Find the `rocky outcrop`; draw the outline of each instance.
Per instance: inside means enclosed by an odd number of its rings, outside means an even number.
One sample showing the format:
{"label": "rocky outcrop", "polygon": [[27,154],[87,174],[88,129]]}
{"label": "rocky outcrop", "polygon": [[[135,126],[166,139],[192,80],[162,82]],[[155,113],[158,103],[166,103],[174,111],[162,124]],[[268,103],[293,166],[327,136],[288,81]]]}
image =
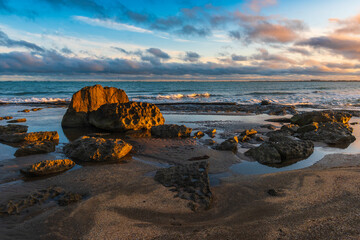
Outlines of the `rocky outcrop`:
{"label": "rocky outcrop", "polygon": [[151,129],[151,133],[153,137],[166,138],[188,137],[190,137],[192,130],[191,128],[188,128],[184,125],[168,124],[164,124],[166,125],[161,125],[152,127]]}
{"label": "rocky outcrop", "polygon": [[197,131],[194,135],[194,137],[199,139],[202,138],[205,134],[201,131]]}
{"label": "rocky outcrop", "polygon": [[217,150],[227,151],[231,151],[236,152],[238,148],[238,141],[239,143],[238,137],[234,136],[234,137],[228,139],[223,142],[217,146],[216,147]]}
{"label": "rocky outcrop", "polygon": [[302,126],[313,123],[314,122],[337,122],[345,124],[347,124],[349,120],[350,120],[352,115],[348,113],[344,112],[326,111],[314,111],[312,112],[307,112],[300,114],[295,115],[291,118],[291,122],[295,124]]}
{"label": "rocky outcrop", "polygon": [[274,142],[268,142],[264,143],[258,147],[249,150],[244,154],[251,157],[260,163],[265,164],[279,164],[288,162],[292,162],[304,159],[308,157],[313,153],[314,149],[314,145],[311,141],[295,140],[287,137],[283,137],[282,140],[272,141]]}
{"label": "rocky outcrop", "polygon": [[211,205],[213,197],[210,187],[208,172],[209,164],[205,161],[196,161],[198,162],[193,162],[168,168],[161,169],[157,171],[155,176],[155,180],[167,187],[174,187],[178,194],[175,196],[191,201],[188,205],[193,211],[209,209]]}
{"label": "rocky outcrop", "polygon": [[126,94],[123,90],[112,87],[103,87],[100,85],[93,85],[95,86],[81,88],[81,90],[73,94],[69,107],[62,120],[62,127],[75,127],[88,126],[88,113],[97,110],[101,106],[105,104],[118,103],[125,103],[129,101],[129,100]]}
{"label": "rocky outcrop", "polygon": [[149,129],[154,126],[163,125],[165,121],[159,109],[156,105],[148,103],[142,102],[129,102],[127,103],[105,104],[100,107],[95,111],[89,113],[89,123],[94,126],[101,129],[113,131],[123,131],[132,130]]}
{"label": "rocky outcrop", "polygon": [[63,151],[70,159],[88,162],[118,161],[119,161],[131,151],[132,147],[131,145],[120,139],[106,139],[99,137],[94,137],[84,136],[64,146]]}
{"label": "rocky outcrop", "polygon": [[0,140],[6,142],[12,143],[27,142],[35,142],[52,141],[57,143],[59,140],[59,136],[57,132],[55,131],[44,131],[42,132],[19,133],[7,134],[0,135]]}
{"label": "rocky outcrop", "polygon": [[55,143],[53,142],[45,141],[47,142],[42,142],[38,143],[30,144],[23,146],[16,151],[14,155],[17,157],[19,157],[37,154],[41,154],[53,152],[55,151]]}
{"label": "rocky outcrop", "polygon": [[20,119],[16,119],[8,121],[6,122],[9,123],[13,123],[26,122],[27,121],[26,118],[22,118]]}
{"label": "rocky outcrop", "polygon": [[75,166],[75,163],[69,159],[62,159],[60,160],[47,160],[43,161],[33,164],[29,167],[24,169],[21,169],[21,173],[22,173],[28,176],[41,176],[62,172],[67,170],[70,169]]}
{"label": "rocky outcrop", "polygon": [[26,133],[28,130],[28,126],[23,125],[9,124],[8,125],[2,126],[0,126],[0,135],[10,134],[19,133]]}
{"label": "rocky outcrop", "polygon": [[250,139],[258,133],[256,130],[252,129],[248,130],[246,130],[241,133],[239,137],[241,143],[242,142],[246,142],[250,140],[252,140]]}

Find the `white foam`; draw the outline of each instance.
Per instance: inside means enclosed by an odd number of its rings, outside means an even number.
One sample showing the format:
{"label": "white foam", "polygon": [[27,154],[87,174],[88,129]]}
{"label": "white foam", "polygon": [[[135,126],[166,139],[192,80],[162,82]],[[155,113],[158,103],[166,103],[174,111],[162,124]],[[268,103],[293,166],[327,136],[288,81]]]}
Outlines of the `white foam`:
{"label": "white foam", "polygon": [[7,103],[43,103],[60,102],[69,101],[72,99],[68,98],[45,98],[47,97],[40,98],[33,97],[29,98],[0,98],[0,102]]}
{"label": "white foam", "polygon": [[184,94],[175,94],[163,95],[159,95],[158,94],[157,99],[174,99],[191,98],[209,98],[211,96],[210,94],[206,92],[207,93],[200,93]]}

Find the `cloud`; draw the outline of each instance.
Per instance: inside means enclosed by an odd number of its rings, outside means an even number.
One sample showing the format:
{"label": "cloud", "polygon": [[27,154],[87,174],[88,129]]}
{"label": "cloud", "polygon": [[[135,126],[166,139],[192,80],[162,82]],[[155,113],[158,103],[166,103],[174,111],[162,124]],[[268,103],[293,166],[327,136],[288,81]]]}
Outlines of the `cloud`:
{"label": "cloud", "polygon": [[150,49],[145,50],[149,53],[158,58],[163,59],[170,59],[170,56],[165,52],[158,48],[148,48]]}
{"label": "cloud", "polygon": [[267,62],[280,62],[292,64],[296,64],[296,61],[293,60],[283,55],[271,54],[265,49],[264,48],[260,48],[258,49],[259,53],[257,54],[252,55],[251,58],[255,60],[261,60]]}
{"label": "cloud", "polygon": [[270,6],[275,5],[277,4],[277,0],[250,0],[247,5],[251,10],[255,12],[259,12],[264,8]]}
{"label": "cloud", "polygon": [[308,50],[304,48],[295,47],[291,47],[287,49],[290,52],[294,53],[298,53],[305,56],[311,56],[311,54]]}
{"label": "cloud", "polygon": [[187,53],[186,51],[185,57],[183,59],[184,61],[191,62],[195,62],[199,60],[200,56],[198,53],[189,51]]}
{"label": "cloud", "polygon": [[4,46],[9,48],[16,47],[21,47],[29,49],[34,51],[43,52],[44,50],[44,49],[33,43],[28,42],[23,40],[14,40],[9,38],[8,35],[0,30],[0,46]]}
{"label": "cloud", "polygon": [[360,14],[351,18],[343,20],[335,19],[329,19],[329,20],[337,25],[337,30],[336,28],[335,33],[340,34],[360,34]]}
{"label": "cloud", "polygon": [[246,61],[248,58],[245,56],[233,54],[231,56],[232,61]]}

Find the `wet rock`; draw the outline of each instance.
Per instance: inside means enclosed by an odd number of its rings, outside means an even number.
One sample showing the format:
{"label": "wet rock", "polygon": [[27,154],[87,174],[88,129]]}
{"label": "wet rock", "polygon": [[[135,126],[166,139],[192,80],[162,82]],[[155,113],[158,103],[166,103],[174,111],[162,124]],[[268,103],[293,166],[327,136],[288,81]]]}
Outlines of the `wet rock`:
{"label": "wet rock", "polygon": [[58,199],[58,204],[61,206],[66,206],[68,205],[79,201],[82,200],[82,195],[81,195],[77,193],[67,192]]}
{"label": "wet rock", "polygon": [[251,130],[246,130],[241,133],[239,139],[240,137],[240,142],[246,142],[250,140],[251,140],[252,137],[257,134],[257,131],[253,129],[249,129]]}
{"label": "wet rock", "polygon": [[356,125],[360,123],[357,122],[354,122],[350,123],[350,125]]}
{"label": "wet rock", "polygon": [[39,111],[43,109],[44,108],[32,108],[31,111]]}
{"label": "wet rock", "polygon": [[270,189],[266,192],[271,196],[278,196],[279,195],[277,191],[274,189]]}
{"label": "wet rock", "polygon": [[30,167],[23,169],[19,170],[22,171],[20,172],[28,176],[41,176],[62,172],[68,170],[75,166],[75,163],[69,159],[63,159],[59,160],[49,160],[41,161],[31,165]]}
{"label": "wet rock", "polygon": [[23,119],[16,119],[8,121],[6,122],[9,123],[13,123],[26,122],[27,121],[26,118],[21,118]]}
{"label": "wet rock", "polygon": [[270,124],[267,124],[259,126],[262,128],[265,128],[271,130],[275,130],[276,128],[274,125]]}
{"label": "wet rock", "polygon": [[230,138],[226,140],[216,147],[217,150],[227,151],[231,151],[236,152],[238,149],[238,142],[239,142],[237,137],[236,136],[232,138]]}
{"label": "wet rock", "polygon": [[4,117],[0,117],[0,120],[9,120],[14,118],[11,116],[6,116]]}
{"label": "wet rock", "polygon": [[265,105],[269,105],[272,103],[270,101],[266,100],[262,100],[260,104],[260,105],[265,106]]}
{"label": "wet rock", "polygon": [[315,122],[313,122],[313,123],[301,126],[302,127],[298,128],[297,133],[303,133],[311,131],[315,131],[318,130],[319,124]]}
{"label": "wet rock", "polygon": [[25,145],[20,148],[15,152],[14,156],[19,157],[37,154],[41,154],[53,152],[55,151],[55,144],[56,143],[47,141],[48,142],[43,142]]}
{"label": "wet rock", "polygon": [[25,109],[17,112],[23,112],[27,113],[31,111],[29,109]]}
{"label": "wet rock", "polygon": [[295,115],[291,118],[291,122],[299,125],[302,126],[310,124],[314,122],[322,123],[329,122],[337,122],[345,124],[347,124],[349,120],[350,120],[352,115],[350,113],[344,112],[338,112],[332,111],[326,110],[328,111],[319,111],[307,112],[300,114]]}
{"label": "wet rock", "polygon": [[216,129],[210,129],[205,132],[209,137],[214,138],[216,133]]}
{"label": "wet rock", "polygon": [[204,144],[207,145],[214,145],[216,142],[212,139],[206,139],[205,141],[204,139]]}
{"label": "wet rock", "polygon": [[271,122],[286,123],[291,123],[291,119],[287,118],[278,118],[274,119],[266,119],[265,121]]}
{"label": "wet rock", "polygon": [[198,138],[198,139],[202,138],[205,134],[201,131],[197,131],[194,135],[194,137]]}
{"label": "wet rock", "polygon": [[190,137],[192,130],[191,128],[188,128],[184,125],[168,124],[164,124],[166,125],[161,125],[152,127],[151,129],[151,133],[153,137],[167,138],[186,137]]}
{"label": "wet rock", "polygon": [[11,143],[28,142],[37,142],[52,141],[57,143],[59,140],[59,136],[57,132],[55,131],[42,131],[44,132],[40,132],[20,133],[6,134],[0,135],[0,140]]}
{"label": "wet rock", "polygon": [[246,152],[245,151],[245,155],[250,157],[263,164],[279,164],[282,162],[280,153],[277,150],[271,143],[266,142],[255,148],[252,148]]}
{"label": "wet rock", "polygon": [[205,160],[211,158],[207,155],[202,155],[204,156],[193,157],[188,159],[188,161],[194,161]]}
{"label": "wet rock", "polygon": [[281,127],[282,132],[283,131],[288,131],[292,134],[293,134],[298,131],[299,127],[299,125],[295,124],[288,124]]}
{"label": "wet rock", "polygon": [[2,126],[0,126],[0,135],[7,134],[22,133],[26,133],[28,129],[28,126],[23,125],[9,124],[8,125]]}
{"label": "wet rock", "polygon": [[317,129],[305,132],[299,133],[299,138],[306,140],[316,141],[319,142],[323,142],[330,145],[342,147],[346,147],[357,139],[352,135],[352,129],[346,125],[342,123],[336,122],[326,122],[324,123],[319,123]]}
{"label": "wet rock", "polygon": [[101,129],[112,131],[124,131],[131,130],[150,129],[154,126],[163,125],[165,121],[159,109],[156,105],[148,103],[140,102],[129,102],[125,103],[105,104],[89,114],[89,123],[94,126]]}
{"label": "wet rock", "polygon": [[209,181],[208,170],[209,166],[208,162],[204,161],[199,161],[181,165],[179,165],[169,168],[161,169],[157,171],[155,176],[155,180],[167,187],[174,187],[176,192],[178,192],[177,196],[183,199],[191,201],[191,205],[190,203],[189,206],[193,211],[204,210],[209,209],[211,205],[213,197],[210,187]]}
{"label": "wet rock", "polygon": [[100,85],[93,85],[95,86],[84,87],[79,91],[73,94],[69,107],[62,120],[62,127],[80,127],[89,125],[88,120],[88,113],[96,110],[101,106],[105,104],[116,103],[123,103],[130,102],[126,94],[123,90],[112,87],[103,87]]}
{"label": "wet rock", "polygon": [[274,140],[275,142],[280,140],[284,138],[284,137],[288,137],[292,135],[291,134],[289,131],[280,130],[276,130],[276,131],[269,132],[265,135],[268,137],[269,137],[269,141],[273,142]]}
{"label": "wet rock", "polygon": [[125,156],[132,150],[132,146],[124,141],[120,139],[106,139],[99,137],[94,137],[84,136],[64,146],[63,150],[66,155],[70,158],[76,160],[88,162],[119,161]]}

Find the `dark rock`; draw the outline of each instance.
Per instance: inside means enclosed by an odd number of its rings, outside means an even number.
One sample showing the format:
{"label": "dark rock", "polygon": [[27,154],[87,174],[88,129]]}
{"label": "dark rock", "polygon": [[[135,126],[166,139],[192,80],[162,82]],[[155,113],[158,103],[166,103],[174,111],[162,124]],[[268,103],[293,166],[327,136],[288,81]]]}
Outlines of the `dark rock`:
{"label": "dark rock", "polygon": [[204,209],[209,209],[211,205],[213,197],[210,187],[208,173],[209,164],[205,161],[198,161],[169,168],[161,169],[157,171],[155,176],[155,180],[167,187],[175,187],[175,189],[178,193],[177,197],[178,196],[183,199],[187,199],[193,203],[189,205],[193,211],[196,211]]}
{"label": "dark rock", "polygon": [[116,103],[123,103],[130,102],[126,94],[123,90],[112,87],[103,87],[100,85],[96,85],[89,87],[85,87],[80,90],[73,95],[69,106],[67,111],[64,116],[62,120],[62,127],[81,127],[89,125],[88,120],[88,113],[97,110],[101,106],[105,104]]}
{"label": "dark rock", "polygon": [[238,142],[239,142],[237,137],[236,136],[232,138],[230,138],[226,140],[216,147],[217,150],[227,151],[231,151],[236,152],[238,149]]}
{"label": "dark rock", "polygon": [[281,127],[282,132],[283,131],[288,131],[292,134],[293,134],[298,131],[299,127],[297,124],[288,124]]}
{"label": "dark rock", "polygon": [[32,108],[31,111],[39,111],[43,109],[44,108]]}
{"label": "dark rock", "polygon": [[357,122],[354,122],[350,123],[350,125],[356,125],[360,123]]}
{"label": "dark rock", "polygon": [[291,123],[291,119],[287,118],[277,118],[273,119],[267,119],[264,121],[272,122],[287,123]]}
{"label": "dark rock", "polygon": [[82,199],[82,195],[81,195],[77,193],[67,192],[59,198],[58,203],[61,206],[66,206],[73,203],[80,201]]}
{"label": "dark rock", "polygon": [[205,132],[209,137],[214,138],[216,133],[216,129],[210,129]]}
{"label": "dark rock", "polygon": [[207,145],[214,145],[216,142],[212,139],[206,139],[205,141],[204,139],[204,144]]}
{"label": "dark rock", "polygon": [[349,120],[350,120],[352,115],[350,113],[344,112],[340,112],[332,111],[326,110],[328,111],[319,111],[307,112],[300,114],[295,115],[291,118],[291,122],[299,125],[302,126],[310,124],[314,122],[322,123],[329,122],[337,122],[345,124],[347,124]]}
{"label": "dark rock", "polygon": [[100,162],[105,161],[119,161],[125,156],[132,150],[132,146],[124,141],[120,139],[106,139],[98,137],[94,137],[84,136],[64,146],[63,150],[66,155],[70,158],[75,160],[84,161]]}
{"label": "dark rock", "polygon": [[198,139],[202,138],[205,134],[201,131],[197,131],[194,135],[194,137],[198,138]]}
{"label": "dark rock", "polygon": [[291,134],[289,131],[280,130],[276,130],[276,131],[269,132],[265,135],[268,137],[269,137],[269,141],[271,142],[275,142],[280,140],[284,138],[284,137],[288,137],[292,135]]}
{"label": "dark rock", "polygon": [[26,145],[20,148],[16,151],[14,155],[17,157],[19,157],[37,154],[41,154],[53,152],[55,151],[55,144],[54,142],[46,141],[48,142],[43,142],[31,144]]}
{"label": "dark rock", "polygon": [[20,133],[6,134],[0,135],[0,140],[11,143],[28,142],[35,142],[52,141],[57,143],[59,140],[59,136],[57,132],[55,131],[43,131],[45,132],[40,132]]}
{"label": "dark rock", "polygon": [[271,143],[265,142],[258,147],[254,148],[251,149],[246,152],[245,151],[245,155],[251,157],[260,163],[265,164],[280,164],[282,161],[280,153],[277,150]]}
{"label": "dark rock", "polygon": [[28,126],[23,125],[9,124],[8,125],[2,126],[0,126],[0,135],[7,134],[22,133],[26,133],[28,129]]}
{"label": "dark rock", "polygon": [[274,189],[270,189],[266,192],[271,196],[278,196],[278,192]]}
{"label": "dark rock", "polygon": [[319,125],[318,123],[314,122],[313,123],[301,126],[302,127],[298,128],[297,133],[303,133],[311,131],[316,131],[318,129]]}
{"label": "dark rock", "polygon": [[6,122],[9,123],[13,123],[26,122],[27,121],[26,118],[21,118],[23,119],[16,119],[8,121]]}
{"label": "dark rock", "polygon": [[266,100],[262,100],[260,104],[260,105],[264,105],[262,106],[266,105],[270,105],[272,103],[270,101]]}
{"label": "dark rock", "polygon": [[17,112],[23,112],[27,113],[31,111],[29,109],[25,109]]}
{"label": "dark rock", "polygon": [[0,117],[0,121],[3,120],[9,120],[14,118],[10,116],[6,116],[4,117]]}
{"label": "dark rock", "polygon": [[184,125],[166,124],[165,125],[161,125],[152,127],[151,129],[151,133],[153,137],[167,138],[186,137],[190,137],[190,136],[192,129],[190,128],[188,128]]}
{"label": "dark rock", "polygon": [[22,173],[29,176],[41,176],[62,172],[68,170],[75,166],[75,163],[69,159],[62,159],[60,160],[49,160],[41,161],[37,163],[33,164],[28,168],[24,169],[21,170],[21,174]]}
{"label": "dark rock", "polygon": [[211,158],[207,155],[202,155],[204,156],[193,157],[188,159],[188,161],[192,161],[205,160]]}
{"label": "dark rock", "polygon": [[270,130],[275,130],[276,128],[274,125],[270,124],[267,124],[259,126],[262,128],[266,128]]}
{"label": "dark rock", "polygon": [[165,121],[159,109],[156,105],[148,103],[140,102],[130,102],[126,103],[104,104],[95,111],[89,113],[89,123],[94,126],[101,129],[113,131],[124,131],[131,130],[150,129],[154,126],[163,125]]}
{"label": "dark rock", "polygon": [[240,142],[246,142],[250,140],[251,140],[252,137],[257,134],[257,131],[253,129],[249,130],[246,130],[241,133],[239,139],[240,137]]}

